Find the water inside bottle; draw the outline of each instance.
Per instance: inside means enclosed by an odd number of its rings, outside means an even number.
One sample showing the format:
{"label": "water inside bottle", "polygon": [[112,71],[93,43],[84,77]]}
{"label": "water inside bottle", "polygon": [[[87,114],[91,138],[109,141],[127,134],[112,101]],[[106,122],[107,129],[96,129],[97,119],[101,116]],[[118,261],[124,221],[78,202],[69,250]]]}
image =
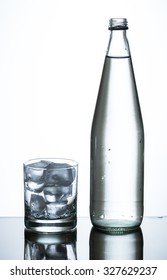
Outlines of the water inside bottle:
{"label": "water inside bottle", "polygon": [[93,198],[91,203],[92,221],[96,226],[103,227],[124,228],[139,226],[143,213],[143,162],[144,136],[140,110],[131,59],[130,57],[106,57],[99,92],[92,129],[92,147],[91,151],[92,185],[92,190]]}

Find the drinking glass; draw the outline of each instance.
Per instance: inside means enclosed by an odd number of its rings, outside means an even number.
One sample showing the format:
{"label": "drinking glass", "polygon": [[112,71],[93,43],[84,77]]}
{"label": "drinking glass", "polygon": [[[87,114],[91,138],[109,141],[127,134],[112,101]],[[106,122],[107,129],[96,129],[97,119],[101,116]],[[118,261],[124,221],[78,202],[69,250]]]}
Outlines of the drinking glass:
{"label": "drinking glass", "polygon": [[35,159],[29,160],[24,163],[24,191],[25,213],[25,226],[29,229],[40,232],[60,232],[67,231],[71,229],[76,227],[77,219],[77,193],[78,171],[78,164],[76,161],[68,159],[58,159],[43,158],[39,159]]}

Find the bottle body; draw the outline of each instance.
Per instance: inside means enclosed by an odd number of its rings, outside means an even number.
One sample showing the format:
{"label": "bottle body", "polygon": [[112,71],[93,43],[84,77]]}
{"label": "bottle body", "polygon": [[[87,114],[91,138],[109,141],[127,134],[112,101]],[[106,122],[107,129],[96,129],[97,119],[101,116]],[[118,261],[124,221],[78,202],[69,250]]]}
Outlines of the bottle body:
{"label": "bottle body", "polygon": [[138,227],[141,223],[143,216],[143,189],[144,167],[144,132],[142,119],[135,80],[131,58],[129,51],[124,54],[113,56],[110,47],[105,59],[101,81],[91,131],[91,169],[90,173],[91,177],[90,185],[90,213],[92,224],[97,227],[105,231],[127,231]]}

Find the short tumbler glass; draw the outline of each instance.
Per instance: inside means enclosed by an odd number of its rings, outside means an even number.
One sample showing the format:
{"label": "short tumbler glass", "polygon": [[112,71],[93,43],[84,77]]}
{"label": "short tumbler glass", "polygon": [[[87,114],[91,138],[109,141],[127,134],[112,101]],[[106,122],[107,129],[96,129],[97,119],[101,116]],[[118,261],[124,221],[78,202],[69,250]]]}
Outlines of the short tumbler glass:
{"label": "short tumbler glass", "polygon": [[33,159],[28,161],[24,163],[24,191],[25,213],[25,226],[29,229],[40,232],[64,232],[76,227],[77,219],[77,193],[78,171],[78,163],[72,160],[66,159],[56,159],[45,158],[41,159]]}

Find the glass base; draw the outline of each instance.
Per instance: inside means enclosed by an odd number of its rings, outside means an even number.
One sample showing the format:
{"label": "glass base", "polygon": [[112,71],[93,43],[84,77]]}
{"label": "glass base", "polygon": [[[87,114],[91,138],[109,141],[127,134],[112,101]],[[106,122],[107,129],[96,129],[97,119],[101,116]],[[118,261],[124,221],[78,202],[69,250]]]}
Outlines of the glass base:
{"label": "glass base", "polygon": [[44,232],[53,233],[62,232],[66,232],[70,230],[75,228],[77,223],[76,216],[75,218],[73,217],[64,219],[50,220],[40,220],[32,219],[25,217],[25,226],[26,228],[36,232]]}

